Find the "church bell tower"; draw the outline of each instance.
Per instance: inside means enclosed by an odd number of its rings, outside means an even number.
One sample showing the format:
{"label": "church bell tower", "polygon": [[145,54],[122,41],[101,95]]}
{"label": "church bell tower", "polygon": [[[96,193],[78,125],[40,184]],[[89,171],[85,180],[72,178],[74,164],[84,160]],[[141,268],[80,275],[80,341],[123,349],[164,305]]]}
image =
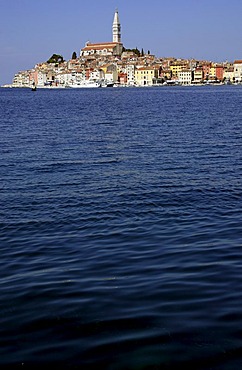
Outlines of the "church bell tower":
{"label": "church bell tower", "polygon": [[113,38],[113,42],[117,43],[121,43],[121,27],[119,19],[118,10],[116,9],[114,16],[113,24],[112,28]]}

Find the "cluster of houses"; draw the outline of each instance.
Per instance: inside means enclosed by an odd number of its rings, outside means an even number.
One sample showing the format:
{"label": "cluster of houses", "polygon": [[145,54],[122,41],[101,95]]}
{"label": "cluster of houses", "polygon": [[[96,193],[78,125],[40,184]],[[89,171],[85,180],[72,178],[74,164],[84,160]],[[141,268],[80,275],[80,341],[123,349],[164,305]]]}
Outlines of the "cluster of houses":
{"label": "cluster of houses", "polygon": [[31,87],[33,84],[38,87],[69,87],[80,86],[87,81],[99,83],[102,87],[114,84],[116,86],[145,86],[177,84],[185,85],[211,83],[242,83],[242,60],[236,60],[232,62],[215,63],[210,61],[204,61],[192,59],[159,58],[149,53],[140,52],[137,48],[132,50],[124,48],[121,39],[121,27],[118,12],[116,9],[112,26],[113,42],[95,43],[87,42],[85,46],[81,49],[79,57],[66,61],[61,60],[57,63],[48,62],[37,64],[33,69],[19,72],[14,76],[12,87]]}
{"label": "cluster of houses", "polygon": [[117,86],[149,86],[167,84],[180,84],[185,85],[211,83],[242,83],[242,60],[236,60],[232,63],[227,62],[221,63],[217,63],[206,61],[177,59],[173,58],[158,58],[153,55],[147,54],[139,56],[136,53],[124,51],[121,55],[106,55],[95,53],[91,53],[88,55],[82,55],[78,58],[65,61],[59,64],[51,63],[41,63],[36,65],[34,69],[18,72],[14,77],[12,87],[30,87],[34,84],[39,87],[70,87],[75,86],[86,80],[107,83],[113,83]]}

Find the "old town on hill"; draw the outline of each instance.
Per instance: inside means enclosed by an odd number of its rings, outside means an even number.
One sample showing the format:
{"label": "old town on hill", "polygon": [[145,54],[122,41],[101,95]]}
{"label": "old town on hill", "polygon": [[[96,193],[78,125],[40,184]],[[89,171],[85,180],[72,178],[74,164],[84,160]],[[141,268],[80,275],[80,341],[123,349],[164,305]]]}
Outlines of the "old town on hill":
{"label": "old town on hill", "polygon": [[133,49],[126,49],[121,42],[121,28],[118,11],[116,9],[112,27],[112,34],[113,38],[112,42],[96,43],[87,42],[85,46],[81,49],[79,57],[74,51],[70,60],[65,61],[61,55],[53,54],[47,62],[37,64],[33,69],[19,72],[15,74],[12,84],[5,87],[30,87],[34,85],[39,88],[87,87],[112,86],[136,86],[181,85],[222,84],[237,84],[242,82],[242,60],[236,60],[233,62],[216,63],[211,61],[205,61],[193,59],[179,59],[172,57],[160,58],[153,55],[149,51],[139,50],[137,47]]}

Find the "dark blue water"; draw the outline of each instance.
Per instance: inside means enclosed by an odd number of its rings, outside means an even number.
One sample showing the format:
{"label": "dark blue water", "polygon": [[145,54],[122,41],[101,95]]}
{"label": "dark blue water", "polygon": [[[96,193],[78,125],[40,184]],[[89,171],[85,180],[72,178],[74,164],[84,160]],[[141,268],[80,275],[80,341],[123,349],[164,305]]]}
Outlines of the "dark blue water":
{"label": "dark blue water", "polygon": [[219,87],[183,87],[112,89],[48,90],[0,89],[0,248],[1,258],[0,281],[0,367],[34,369],[38,366],[51,365],[61,369],[200,369],[242,369],[242,101],[242,87],[223,86]]}

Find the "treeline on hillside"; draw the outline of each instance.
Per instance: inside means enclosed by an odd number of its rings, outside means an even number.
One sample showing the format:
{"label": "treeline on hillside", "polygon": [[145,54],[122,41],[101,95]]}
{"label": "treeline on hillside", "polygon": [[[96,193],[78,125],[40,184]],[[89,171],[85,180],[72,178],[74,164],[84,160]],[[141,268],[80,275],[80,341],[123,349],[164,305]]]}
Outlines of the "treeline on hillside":
{"label": "treeline on hillside", "polygon": [[[131,49],[123,47],[123,52],[132,52],[138,56],[141,57],[139,56],[144,56],[145,52],[144,54],[144,51],[142,47],[141,52],[137,47],[133,49]],[[150,54],[150,51],[148,50],[147,54]]]}
{"label": "treeline on hillside", "polygon": [[[53,63],[57,65],[62,63],[65,61],[62,55],[58,54],[53,54],[47,61],[48,64]],[[145,53],[142,47],[141,52],[137,47],[132,49],[123,47],[123,52],[132,52],[138,56],[144,56]],[[72,59],[77,59],[77,53],[74,51],[72,54]],[[150,54],[150,51],[148,50],[147,54]]]}

